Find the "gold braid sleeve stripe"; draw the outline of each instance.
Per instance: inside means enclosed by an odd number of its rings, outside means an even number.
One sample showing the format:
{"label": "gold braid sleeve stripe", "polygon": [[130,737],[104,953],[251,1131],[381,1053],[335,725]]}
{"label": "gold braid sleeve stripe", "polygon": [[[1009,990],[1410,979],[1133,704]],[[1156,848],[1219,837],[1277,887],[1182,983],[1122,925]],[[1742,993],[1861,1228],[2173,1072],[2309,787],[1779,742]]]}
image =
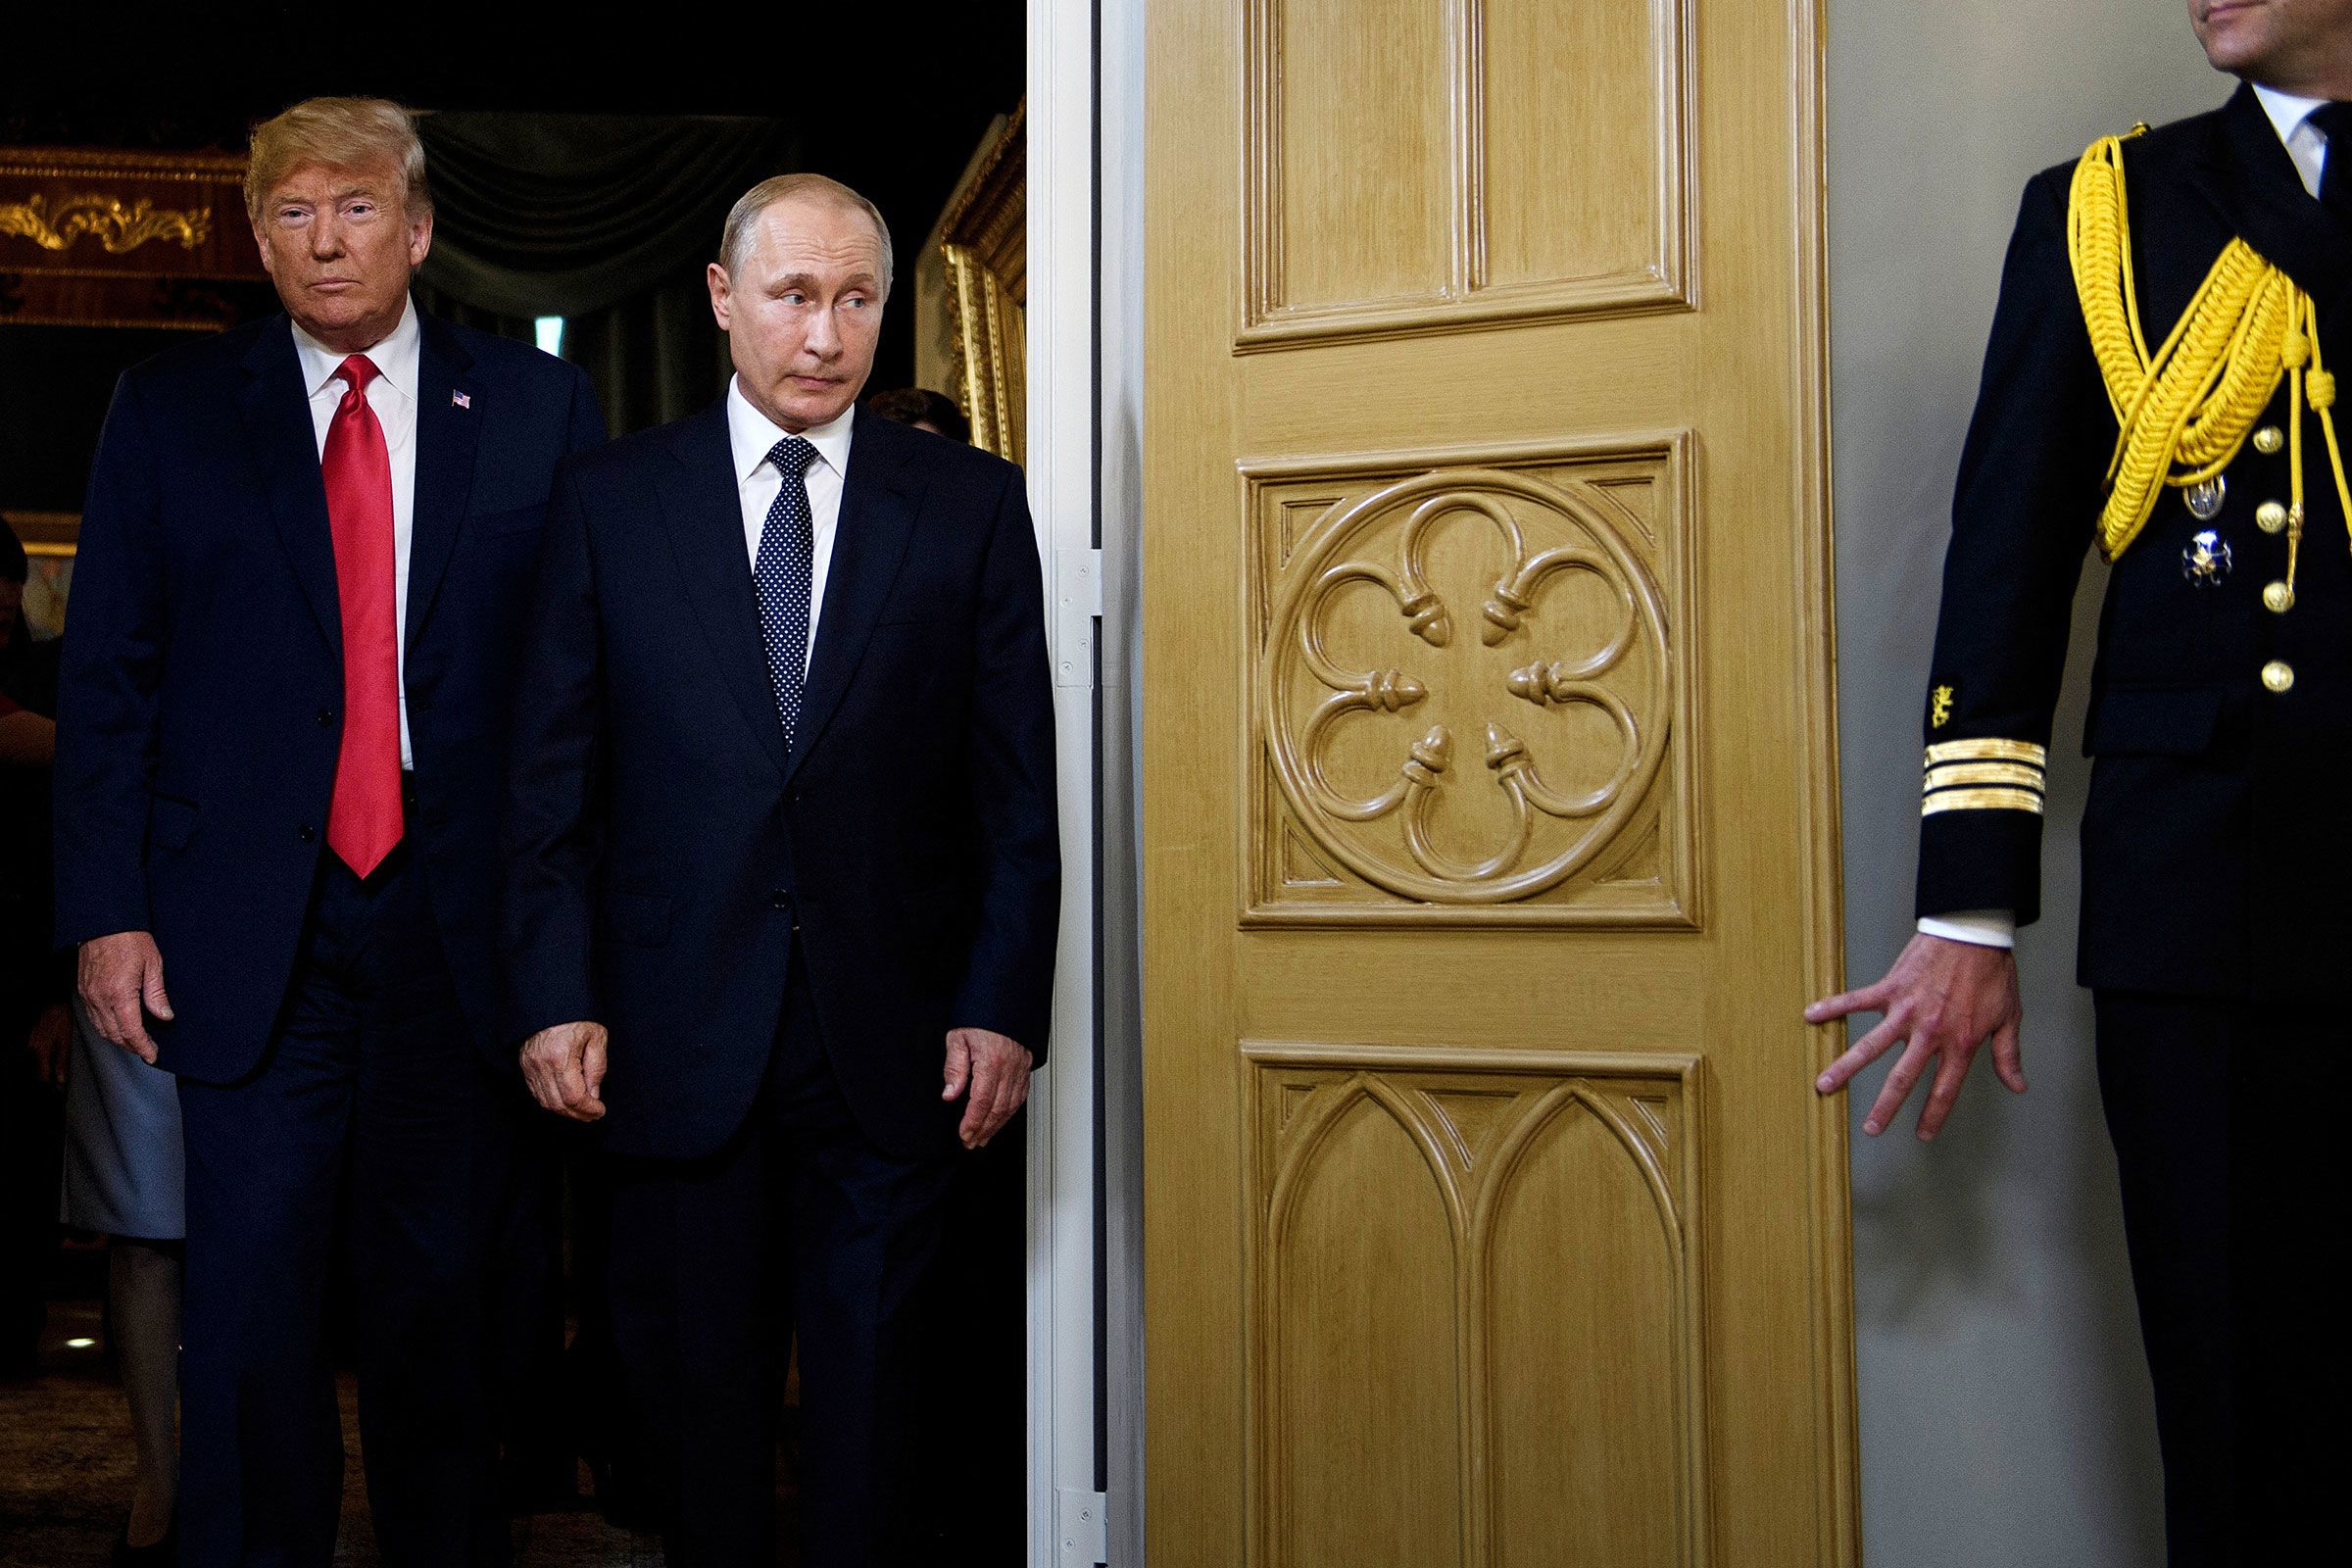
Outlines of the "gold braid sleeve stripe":
{"label": "gold braid sleeve stripe", "polygon": [[[2284,378],[2291,382],[2292,483],[2298,506],[2303,492],[2301,437],[2305,402],[2318,412],[2348,520],[2352,518],[2352,486],[2347,486],[2332,423],[2333,380],[2319,361],[2316,306],[2310,296],[2240,238],[2230,241],[2162,345],[2150,353],[2141,322],[2132,261],[2122,141],[2110,136],[2093,143],[2077,165],[2069,195],[2068,253],[2085,326],[2119,427],[2098,532],[2101,553],[2112,562],[2132,544],[2152,514],[2166,485],[2189,486],[2211,479],[2230,464]],[[2293,587],[2294,555],[2291,538],[2287,586]]]}
{"label": "gold braid sleeve stripe", "polygon": [[2040,792],[2043,787],[2043,773],[2039,768],[2015,762],[1970,762],[1945,764],[1929,769],[1926,775],[1924,788],[1929,791],[1967,785],[2005,785]]}
{"label": "gold braid sleeve stripe", "polygon": [[1931,767],[1949,762],[1997,760],[2021,762],[2039,768],[2046,765],[2047,749],[2041,745],[2013,740],[1986,738],[1949,741],[1929,746],[1925,752],[1926,764]]}
{"label": "gold braid sleeve stripe", "polygon": [[1923,816],[1932,816],[1959,810],[1993,809],[2017,810],[2041,815],[2044,809],[2041,795],[2027,790],[2004,788],[1982,788],[1945,791],[1928,796],[1923,803]]}

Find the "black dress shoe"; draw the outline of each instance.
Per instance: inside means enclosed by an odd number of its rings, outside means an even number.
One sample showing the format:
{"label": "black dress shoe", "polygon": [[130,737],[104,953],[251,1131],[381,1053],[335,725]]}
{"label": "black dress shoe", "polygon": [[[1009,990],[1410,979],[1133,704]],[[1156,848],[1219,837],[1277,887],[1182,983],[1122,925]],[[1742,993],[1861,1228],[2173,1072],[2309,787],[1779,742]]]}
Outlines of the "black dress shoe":
{"label": "black dress shoe", "polygon": [[141,1546],[130,1546],[127,1537],[127,1522],[114,1544],[110,1561],[114,1568],[173,1568],[177,1553],[177,1524],[175,1514],[164,1537],[155,1543]]}

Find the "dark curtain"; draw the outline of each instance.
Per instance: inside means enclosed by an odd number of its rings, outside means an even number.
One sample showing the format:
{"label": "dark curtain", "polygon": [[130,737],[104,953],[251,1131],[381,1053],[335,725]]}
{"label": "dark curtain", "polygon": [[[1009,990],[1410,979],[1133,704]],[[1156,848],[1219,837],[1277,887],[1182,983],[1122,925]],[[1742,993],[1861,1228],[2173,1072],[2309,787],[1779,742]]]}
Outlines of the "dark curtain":
{"label": "dark curtain", "polygon": [[587,370],[615,434],[679,417],[708,404],[724,385],[729,363],[710,313],[703,270],[715,254],[725,214],[739,194],[760,179],[797,167],[797,138],[771,120],[442,113],[421,120],[436,210],[434,245],[417,281],[422,306],[453,320],[527,342],[537,316],[564,317],[564,356]]}

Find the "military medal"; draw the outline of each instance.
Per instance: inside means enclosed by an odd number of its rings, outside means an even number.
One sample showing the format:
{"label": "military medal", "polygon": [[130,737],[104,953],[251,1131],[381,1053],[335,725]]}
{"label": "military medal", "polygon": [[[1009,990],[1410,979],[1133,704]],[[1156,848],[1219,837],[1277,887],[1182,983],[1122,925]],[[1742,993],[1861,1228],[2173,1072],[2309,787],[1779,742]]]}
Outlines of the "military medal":
{"label": "military medal", "polygon": [[2182,552],[2182,574],[2192,586],[2203,588],[2218,586],[2232,568],[2232,554],[2230,546],[2217,531],[2208,529],[2196,533]]}
{"label": "military medal", "polygon": [[2219,514],[2223,507],[2227,491],[2227,479],[2219,474],[2184,488],[2183,497],[2187,510],[2199,521],[2210,521]]}

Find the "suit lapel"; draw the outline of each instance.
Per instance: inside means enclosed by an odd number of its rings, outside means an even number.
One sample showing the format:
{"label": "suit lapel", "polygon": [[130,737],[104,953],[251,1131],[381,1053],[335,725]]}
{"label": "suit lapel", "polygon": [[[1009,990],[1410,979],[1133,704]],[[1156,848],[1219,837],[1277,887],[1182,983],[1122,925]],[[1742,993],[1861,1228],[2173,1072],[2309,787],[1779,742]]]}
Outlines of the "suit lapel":
{"label": "suit lapel", "polygon": [[906,554],[920,497],[920,481],[905,466],[899,428],[872,415],[861,415],[855,420],[845,484],[802,711],[787,776],[797,771],[842,701]]}
{"label": "suit lapel", "polygon": [[659,483],[668,536],[690,601],[712,653],[720,680],[777,769],[787,766],[781,723],[763,651],[726,419],[724,399],[712,408],[680,423],[672,436],[671,455],[675,459]]}
{"label": "suit lapel", "polygon": [[[467,509],[481,412],[470,406],[478,389],[468,375],[472,361],[442,321],[419,312],[420,343],[416,438],[416,466],[406,626],[407,646],[413,650],[429,615]],[[461,392],[467,398],[465,406],[456,401]]]}
{"label": "suit lapel", "polygon": [[2352,278],[2352,229],[2306,191],[2291,158],[2251,87],[2243,85],[2214,119],[2212,142],[2190,169],[2190,179],[2247,244],[2287,273],[2319,303],[2323,327],[2328,325]]}
{"label": "suit lapel", "polygon": [[335,658],[341,659],[340,612],[329,519],[326,509],[317,439],[288,318],[281,316],[266,324],[241,364],[246,379],[238,394],[239,410],[278,534],[294,575]]}

